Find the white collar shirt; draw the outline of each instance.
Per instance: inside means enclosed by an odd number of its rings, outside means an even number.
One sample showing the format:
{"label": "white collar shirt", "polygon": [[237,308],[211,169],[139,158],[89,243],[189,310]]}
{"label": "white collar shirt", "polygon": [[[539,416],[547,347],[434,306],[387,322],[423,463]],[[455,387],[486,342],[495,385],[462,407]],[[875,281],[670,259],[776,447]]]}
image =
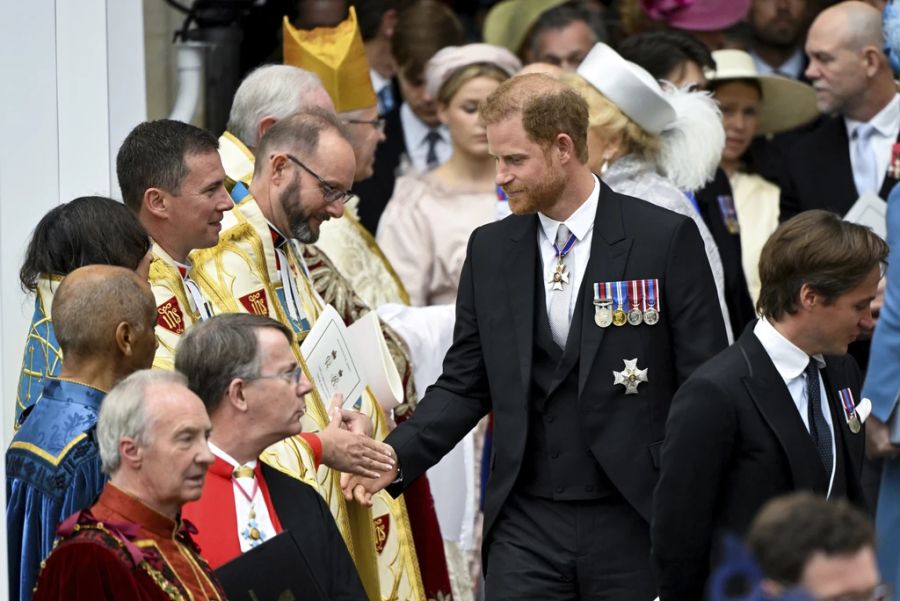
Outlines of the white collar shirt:
{"label": "white collar shirt", "polygon": [[433,128],[421,121],[413,112],[408,103],[403,102],[400,109],[400,116],[407,153],[414,168],[420,172],[428,171],[427,159],[429,143],[426,138],[430,131],[435,130],[440,134],[441,138],[436,144],[435,149],[438,160],[438,165],[445,163],[450,157],[452,153],[452,147],[448,128],[443,125]]}
{"label": "white collar shirt", "polygon": [[[868,122],[875,130],[871,141],[871,145],[874,152],[878,177],[878,190],[882,186],[892,157],[893,145],[897,142],[898,134],[900,134],[900,95],[895,94],[888,104]],[[851,160],[851,166],[856,173],[857,167],[854,163],[854,154],[852,150],[854,131],[864,122],[845,118],[845,124],[849,143],[848,150]]]}
{"label": "white collar shirt", "polygon": [[[760,318],[754,327],[753,332],[772,361],[779,374],[782,378],[806,428],[809,432],[808,402],[806,386],[806,378],[804,372],[811,357],[785,337],[765,318]],[[832,464],[829,477],[828,494],[830,496],[834,480],[836,451],[833,420],[823,379],[820,374],[819,382],[821,409],[828,426],[832,445]],[[825,361],[820,353],[812,357],[820,370],[825,367]]]}
{"label": "white collar shirt", "polygon": [[[594,188],[588,197],[572,215],[563,222],[557,221],[541,213],[538,213],[539,224],[537,242],[543,267],[543,278],[545,293],[545,306],[549,308],[552,291],[552,278],[556,264],[556,256],[554,245],[559,225],[564,223],[571,233],[575,235],[576,241],[569,252],[573,255],[574,261],[572,278],[568,285],[573,286],[573,291],[579,291],[583,280],[590,255],[593,229],[599,200],[600,182],[594,175]],[[570,322],[578,297],[573,293],[569,308],[569,316]]]}

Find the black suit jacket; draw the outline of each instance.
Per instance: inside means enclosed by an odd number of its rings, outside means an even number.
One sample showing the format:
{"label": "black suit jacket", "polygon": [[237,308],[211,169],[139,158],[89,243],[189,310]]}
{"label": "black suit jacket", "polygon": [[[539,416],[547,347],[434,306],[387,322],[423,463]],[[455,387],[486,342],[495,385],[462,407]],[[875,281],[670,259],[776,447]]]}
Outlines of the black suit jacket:
{"label": "black suit jacket", "polygon": [[378,221],[393,193],[397,173],[402,157],[406,152],[404,133],[400,117],[401,95],[396,93],[397,106],[385,116],[385,140],[376,147],[372,177],[354,184],[352,190],[360,199],[358,210],[360,221],[374,236],[377,231]]}
{"label": "black suit jacket", "polygon": [[[637,199],[615,193],[602,182],[590,255],[580,292],[583,313],[578,354],[578,409],[591,452],[622,496],[649,522],[653,487],[657,478],[658,453],[670,401],[676,389],[695,368],[726,346],[724,324],[719,312],[715,286],[698,230],[692,220]],[[441,377],[426,393],[412,418],[399,426],[385,439],[397,452],[406,485],[444,455],[492,409],[494,417],[494,443],[485,503],[485,550],[489,544],[490,529],[514,485],[521,468],[527,438],[535,316],[538,216],[516,215],[474,230],[459,284],[454,341],[445,358]],[[658,277],[662,291],[661,319],[658,324],[601,328],[594,323],[592,283]],[[623,370],[624,360],[637,358],[639,368],[648,368],[649,383],[641,384],[637,395],[625,395],[624,387],[613,385],[613,370]]]}
{"label": "black suit jacket", "polygon": [[[697,370],[675,395],[667,424],[660,478],[655,494],[652,533],[653,552],[659,571],[661,601],[696,601],[702,598],[717,536],[726,531],[742,536],[760,507],[771,498],[798,490],[810,490],[825,497],[829,484],[821,459],[782,378],[750,325],[736,343]],[[860,373],[853,358],[845,356],[826,356],[826,367],[821,372],[829,399],[836,440],[837,465],[846,478],[846,497],[864,507],[859,475],[864,455],[864,433],[851,434],[835,392],[848,386],[859,401]]]}
{"label": "black suit jacket", "polygon": [[[860,196],[855,187],[849,153],[849,141],[844,120],[841,116],[826,119],[815,129],[801,136],[791,147],[786,157],[784,170],[778,181],[781,186],[780,221],[784,221],[806,210],[815,209],[825,209],[843,216]],[[898,180],[887,174],[879,194],[884,200]]]}
{"label": "black suit jacket", "polygon": [[329,576],[319,584],[329,600],[336,601],[367,601],[367,597],[353,562],[330,511],[319,494],[309,486],[263,463],[262,472],[269,490],[275,511],[283,528],[291,531],[314,574]]}

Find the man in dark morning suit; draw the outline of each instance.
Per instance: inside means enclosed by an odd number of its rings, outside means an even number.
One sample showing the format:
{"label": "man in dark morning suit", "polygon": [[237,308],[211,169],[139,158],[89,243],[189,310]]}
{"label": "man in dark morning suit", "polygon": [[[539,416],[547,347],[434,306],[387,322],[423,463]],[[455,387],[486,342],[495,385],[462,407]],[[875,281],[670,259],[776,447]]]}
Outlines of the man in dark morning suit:
{"label": "man in dark morning suit", "polygon": [[[268,317],[252,314],[220,314],[190,328],[180,341],[175,360],[176,369],[186,375],[188,387],[204,401],[212,426],[208,447],[216,459],[208,471],[200,499],[185,505],[181,514],[198,528],[195,537],[211,567],[217,568],[286,530],[291,531],[327,599],[338,601],[366,601],[366,595],[352,559],[327,505],[317,491],[303,482],[257,460],[267,447],[301,430],[300,419],[305,411],[304,395],[312,389],[290,349],[291,329]],[[343,420],[338,408],[332,422],[336,428]]]}
{"label": "man in dark morning suit", "polygon": [[[497,161],[497,182],[507,192],[514,216],[475,230],[470,240],[458,294],[456,331],[439,381],[427,391],[414,418],[399,426],[385,441],[396,449],[399,466],[376,481],[345,481],[344,494],[366,503],[370,491],[389,484],[396,493],[436,462],[491,410],[494,416],[494,444],[486,493],[483,552],[487,599],[650,600],[657,595],[649,558],[649,519],[664,424],[671,396],[697,366],[726,346],[725,328],[700,235],[691,219],[614,192],[589,171],[586,152],[587,106],[579,94],[546,75],[525,75],[506,81],[488,98],[481,110],[491,150]],[[637,303],[620,300],[625,289],[638,290]],[[624,313],[630,308],[644,317],[629,324]]]}
{"label": "man in dark morning suit", "polygon": [[886,243],[865,227],[842,221],[833,213],[815,209],[783,223],[764,246],[760,260],[761,293],[758,305],[762,317],[733,345],[695,371],[673,398],[662,451],[660,479],[654,495],[652,533],[654,557],[659,568],[661,601],[695,601],[701,598],[720,534],[730,532],[742,536],[759,508],[772,497],[803,489],[827,498],[845,498],[863,507],[865,503],[860,477],[865,450],[865,435],[861,428],[868,411],[859,410],[861,377],[856,361],[846,354],[848,344],[872,323],[871,305],[888,251]]}
{"label": "man in dark morning suit", "polygon": [[799,137],[786,155],[779,181],[781,188],[781,220],[785,221],[802,211],[816,208],[830,210],[843,216],[863,193],[875,193],[884,199],[898,180],[887,172],[892,156],[892,148],[900,133],[900,100],[887,59],[882,49],[883,43],[880,12],[865,3],[851,1],[838,4],[822,12],[812,24],[805,46],[810,61],[806,73],[816,91],[819,111],[834,116],[825,119],[817,128]]}

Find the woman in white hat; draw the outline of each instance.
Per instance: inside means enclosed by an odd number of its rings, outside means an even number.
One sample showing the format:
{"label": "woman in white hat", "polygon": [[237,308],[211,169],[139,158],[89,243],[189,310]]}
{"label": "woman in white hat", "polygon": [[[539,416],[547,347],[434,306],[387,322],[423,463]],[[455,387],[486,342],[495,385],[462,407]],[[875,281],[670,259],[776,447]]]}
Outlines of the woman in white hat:
{"label": "woman in white hat", "polygon": [[577,75],[562,75],[561,80],[573,86],[588,101],[590,125],[588,132],[589,164],[602,180],[617,192],[645,200],[691,218],[699,229],[716,285],[721,310],[729,340],[733,339],[725,297],[723,265],[716,244],[691,195],[713,177],[725,141],[718,108],[707,94],[678,90],[673,87],[663,90],[654,78],[642,68],[624,59],[608,46],[599,42],[591,51],[577,70]]}
{"label": "woman in white hat", "polygon": [[411,305],[454,304],[469,235],[475,228],[496,219],[499,205],[495,177],[494,161],[489,155],[485,129],[478,121],[478,105],[504,81],[521,68],[521,62],[506,49],[486,44],[472,44],[464,46],[443,48],[426,65],[426,92],[438,102],[440,120],[449,128],[453,151],[451,157],[445,164],[425,174],[415,173],[399,177],[378,226],[377,241],[408,291]]}
{"label": "woman in white hat", "polygon": [[715,74],[708,74],[708,89],[712,91],[722,111],[726,140],[721,159],[721,167],[727,174],[731,184],[735,211],[740,229],[743,267],[752,299],[756,302],[760,289],[758,262],[762,246],[778,225],[780,192],[777,186],[752,172],[752,166],[745,161],[745,154],[755,136],[781,132],[808,123],[818,115],[814,90],[811,86],[785,77],[759,75],[750,54],[739,50],[721,50],[713,52],[716,67]]}

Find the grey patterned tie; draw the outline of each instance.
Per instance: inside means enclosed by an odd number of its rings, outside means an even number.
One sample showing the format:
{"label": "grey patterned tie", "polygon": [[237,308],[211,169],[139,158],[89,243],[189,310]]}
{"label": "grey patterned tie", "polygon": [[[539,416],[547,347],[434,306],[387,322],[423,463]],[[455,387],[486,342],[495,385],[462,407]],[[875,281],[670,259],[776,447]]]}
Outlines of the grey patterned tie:
{"label": "grey patterned tie", "polygon": [[[565,348],[570,326],[569,310],[571,299],[571,290],[575,287],[574,276],[574,258],[570,248],[563,258],[566,273],[569,274],[569,282],[563,285],[561,290],[551,290],[548,312],[551,333],[554,341],[561,348]],[[563,250],[571,234],[569,230],[564,224],[559,224],[556,239],[556,247],[559,252]],[[558,263],[555,256],[553,262],[553,268]]]}
{"label": "grey patterned tie", "polygon": [[426,135],[425,140],[428,144],[426,159],[426,165],[429,170],[439,166],[439,158],[437,154],[437,146],[438,142],[443,141],[443,138],[437,130],[430,130]]}
{"label": "grey patterned tie", "polygon": [[821,458],[826,471],[826,477],[830,480],[833,462],[831,434],[822,410],[818,366],[815,360],[811,359],[805,371],[807,392],[809,429],[810,434]]}

